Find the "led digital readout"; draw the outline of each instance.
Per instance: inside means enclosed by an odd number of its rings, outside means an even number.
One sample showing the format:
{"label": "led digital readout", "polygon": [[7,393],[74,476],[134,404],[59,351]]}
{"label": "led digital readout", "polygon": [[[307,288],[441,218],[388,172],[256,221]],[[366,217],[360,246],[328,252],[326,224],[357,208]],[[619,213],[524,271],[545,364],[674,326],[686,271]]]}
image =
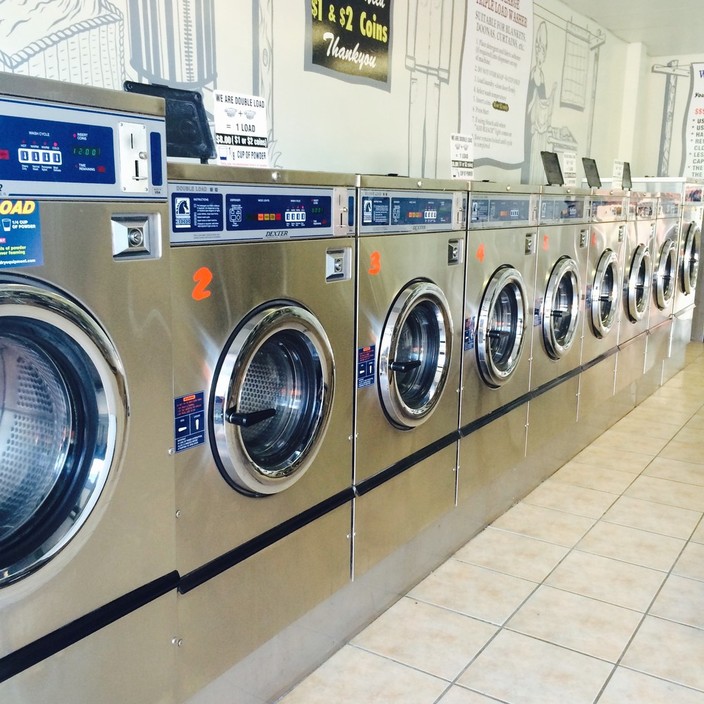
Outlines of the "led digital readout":
{"label": "led digital readout", "polygon": [[73,147],[72,152],[74,156],[93,157],[98,157],[101,155],[101,151],[100,147],[94,146],[81,145],[77,145]]}

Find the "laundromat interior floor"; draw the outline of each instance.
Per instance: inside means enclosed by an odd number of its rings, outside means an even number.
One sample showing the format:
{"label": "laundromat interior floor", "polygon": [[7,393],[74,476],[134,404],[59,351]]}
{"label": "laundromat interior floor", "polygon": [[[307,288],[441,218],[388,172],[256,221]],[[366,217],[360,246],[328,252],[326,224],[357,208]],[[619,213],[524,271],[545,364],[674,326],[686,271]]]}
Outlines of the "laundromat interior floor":
{"label": "laundromat interior floor", "polygon": [[278,702],[282,704],[378,704],[386,702],[409,704],[474,704],[505,703],[614,704],[656,702],[686,704],[704,703],[704,373],[702,344],[689,345],[687,367],[461,549]]}

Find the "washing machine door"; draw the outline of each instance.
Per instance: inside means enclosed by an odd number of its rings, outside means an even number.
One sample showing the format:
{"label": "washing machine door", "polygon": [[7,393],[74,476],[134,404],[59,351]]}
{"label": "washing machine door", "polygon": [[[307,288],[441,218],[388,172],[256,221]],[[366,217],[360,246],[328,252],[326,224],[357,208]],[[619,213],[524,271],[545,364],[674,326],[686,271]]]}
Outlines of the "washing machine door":
{"label": "washing machine door", "polygon": [[524,345],[527,320],[527,299],[524,282],[519,271],[510,266],[502,266],[493,274],[484,291],[477,322],[476,349],[478,368],[481,378],[489,387],[498,388],[510,378],[518,365]]}
{"label": "washing machine door", "polygon": [[448,302],[442,290],[432,282],[422,280],[409,283],[397,296],[387,316],[379,343],[378,386],[382,408],[392,424],[400,429],[409,430],[423,423],[429,418],[441,397],[446,384],[452,352],[452,336],[453,324]]}
{"label": "washing machine door", "polygon": [[545,295],[543,314],[543,338],[546,351],[551,358],[558,359],[564,356],[571,347],[576,337],[580,318],[580,306],[581,284],[577,263],[571,257],[563,256],[556,262],[550,275]]}
{"label": "washing machine door", "polygon": [[682,291],[686,294],[692,293],[696,286],[698,273],[701,241],[701,228],[693,221],[689,227],[685,236],[682,254],[682,259],[680,267],[680,279]]}
{"label": "washing machine door", "polygon": [[42,285],[0,278],[0,587],[21,579],[50,560],[79,532],[96,504],[112,470],[118,465],[122,453],[128,409],[125,380],[118,354],[101,326],[75,302]]}
{"label": "washing machine door", "polygon": [[654,298],[658,309],[664,310],[672,299],[675,292],[675,284],[677,272],[676,259],[677,261],[677,247],[675,239],[667,238],[661,246],[658,255],[657,266],[655,270],[653,283],[654,289]]}
{"label": "washing machine door", "polygon": [[652,261],[648,247],[641,243],[636,248],[632,256],[626,286],[626,298],[625,305],[630,321],[635,322],[641,321],[648,310],[650,298],[650,289],[652,281]]}
{"label": "washing machine door", "polygon": [[610,249],[606,249],[602,254],[597,264],[592,285],[589,317],[594,335],[598,338],[604,338],[609,334],[616,320],[617,307],[619,303],[619,274],[618,259],[616,253]]}
{"label": "washing machine door", "polygon": [[222,354],[216,369],[211,397],[209,424],[214,454],[221,473],[233,488],[250,495],[269,495],[284,491],[303,476],[318,452],[329,420],[334,392],[335,372],[332,348],[322,325],[309,311],[298,305],[284,302],[270,304],[254,312],[235,330]]}

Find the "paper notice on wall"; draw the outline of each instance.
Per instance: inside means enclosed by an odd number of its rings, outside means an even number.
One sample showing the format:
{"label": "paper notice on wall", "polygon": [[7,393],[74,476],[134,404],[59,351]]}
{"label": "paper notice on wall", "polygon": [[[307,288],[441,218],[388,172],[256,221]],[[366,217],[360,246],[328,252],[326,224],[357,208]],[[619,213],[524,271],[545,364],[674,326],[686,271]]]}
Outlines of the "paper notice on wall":
{"label": "paper notice on wall", "polygon": [[461,117],[460,132],[473,135],[475,161],[520,166],[524,160],[527,101],[530,78],[533,37],[533,0],[467,0],[464,52],[462,59]]}
{"label": "paper notice on wall", "polygon": [[692,74],[688,107],[685,117],[685,150],[686,156],[685,161],[684,176],[691,178],[704,178],[704,63],[693,63],[691,66]]}
{"label": "paper notice on wall", "polygon": [[222,165],[257,167],[268,167],[268,131],[265,100],[257,96],[237,94],[216,90],[214,94],[214,116],[217,162]]}
{"label": "paper notice on wall", "polygon": [[452,133],[450,139],[451,178],[459,179],[472,180],[474,171],[474,158],[473,139],[471,135]]}
{"label": "paper notice on wall", "polygon": [[616,190],[621,190],[623,186],[624,161],[620,160],[614,160],[613,166],[612,177],[612,188]]}
{"label": "paper notice on wall", "polygon": [[573,151],[566,151],[560,154],[561,165],[563,173],[564,185],[573,187],[577,185],[577,154]]}

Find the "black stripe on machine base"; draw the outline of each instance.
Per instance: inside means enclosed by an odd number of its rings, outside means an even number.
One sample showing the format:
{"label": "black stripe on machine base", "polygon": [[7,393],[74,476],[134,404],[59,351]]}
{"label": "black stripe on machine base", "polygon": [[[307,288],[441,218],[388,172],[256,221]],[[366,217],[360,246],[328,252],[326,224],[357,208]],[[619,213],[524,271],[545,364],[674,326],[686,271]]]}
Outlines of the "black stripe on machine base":
{"label": "black stripe on machine base", "polygon": [[0,683],[24,671],[124,617],[173,590],[178,586],[179,574],[174,571],[127,594],[93,611],[5,656],[0,659]]}
{"label": "black stripe on machine base", "polygon": [[467,424],[460,429],[460,436],[464,437],[484,427],[499,418],[507,414],[528,402],[533,395],[529,392],[522,395],[510,402],[500,407],[488,414]]}
{"label": "black stripe on machine base", "polygon": [[591,368],[618,352],[618,347],[614,347],[612,348],[586,363],[581,366],[581,371],[586,371]]}
{"label": "black stripe on machine base", "polygon": [[424,447],[362,482],[356,486],[356,495],[361,496],[369,492],[390,480],[424,460],[455,442],[459,439],[459,433],[455,431]]}
{"label": "black stripe on machine base", "polygon": [[180,580],[178,587],[179,593],[185,594],[275,543],[323,516],[351,501],[354,497],[354,490],[350,487],[318,504],[236,548],[228,552],[183,576]]}
{"label": "black stripe on machine base", "polygon": [[581,374],[582,370],[581,366],[579,366],[555,378],[536,388],[530,392],[530,396],[531,400],[555,388],[565,382]]}

